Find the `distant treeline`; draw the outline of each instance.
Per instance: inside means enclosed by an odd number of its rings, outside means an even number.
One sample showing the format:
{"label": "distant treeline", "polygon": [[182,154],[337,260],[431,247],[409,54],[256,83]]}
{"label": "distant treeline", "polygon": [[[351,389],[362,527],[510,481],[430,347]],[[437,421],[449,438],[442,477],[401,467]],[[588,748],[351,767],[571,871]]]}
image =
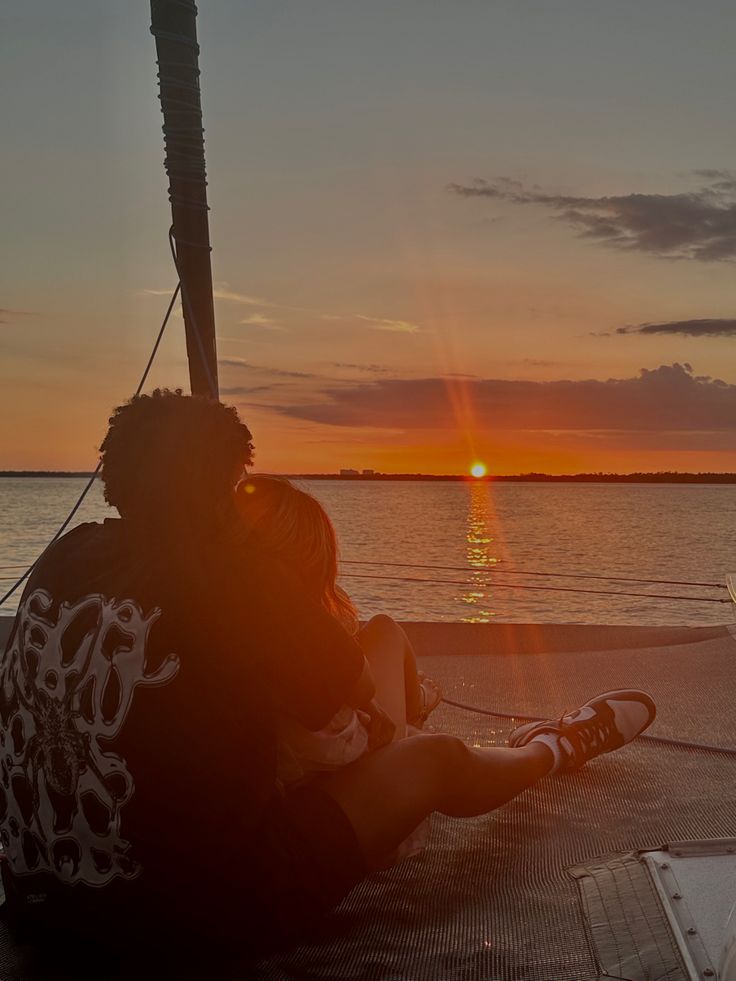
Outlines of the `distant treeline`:
{"label": "distant treeline", "polygon": [[[381,481],[443,481],[492,482],[538,482],[561,483],[565,482],[588,483],[651,483],[736,484],[736,473],[705,472],[701,473],[680,473],[673,470],[653,473],[637,472],[626,474],[607,473],[603,472],[555,475],[534,472],[512,475],[488,475],[483,478],[475,478],[468,475],[437,475],[418,473],[397,474],[393,473],[352,474],[330,473],[307,473],[282,475],[290,478],[302,480]],[[89,478],[93,473],[88,471],[0,471],[0,477],[21,478]]]}
{"label": "distant treeline", "polygon": [[37,478],[35,477],[48,478],[88,478],[93,475],[91,471],[0,471],[0,477]]}
{"label": "distant treeline", "polygon": [[377,481],[464,481],[473,483],[478,482],[550,482],[554,483],[567,482],[590,483],[683,483],[706,484],[736,484],[736,473],[680,473],[672,471],[648,473],[638,472],[626,474],[604,473],[589,473],[554,475],[534,472],[514,475],[488,475],[482,478],[477,478],[467,475],[397,474],[385,473],[363,474],[295,474],[285,475],[295,479],[310,480]]}

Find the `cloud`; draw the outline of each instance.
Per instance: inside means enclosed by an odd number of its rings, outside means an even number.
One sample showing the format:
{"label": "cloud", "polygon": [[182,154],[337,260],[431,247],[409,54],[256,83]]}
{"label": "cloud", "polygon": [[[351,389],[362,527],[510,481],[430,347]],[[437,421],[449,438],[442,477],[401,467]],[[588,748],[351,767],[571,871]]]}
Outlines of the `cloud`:
{"label": "cloud", "polygon": [[705,184],[695,191],[677,194],[630,193],[625,195],[589,197],[549,193],[535,186],[530,188],[514,180],[503,178],[490,182],[479,178],[466,185],[454,183],[447,186],[450,192],[466,198],[485,198],[514,204],[544,207],[554,212],[556,218],[578,230],[583,237],[590,238],[616,248],[639,251],[664,258],[715,261],[733,259],[736,255],[736,176],[729,171],[701,170],[694,173]]}
{"label": "cloud", "polygon": [[[268,307],[274,307],[278,305],[259,297],[241,293],[231,290],[226,283],[216,285],[213,289],[213,297],[217,299],[234,302],[239,304]],[[139,291],[140,295],[157,296],[171,296],[173,292],[173,288],[144,288]]]}
{"label": "cloud", "polygon": [[369,323],[372,329],[398,333],[416,333],[419,329],[418,325],[408,321],[403,320],[381,319],[359,314],[353,314],[354,318]]}
{"label": "cloud", "polygon": [[6,308],[0,308],[0,324],[8,324],[13,322],[16,318],[20,318],[32,316],[38,316],[39,314],[33,311],[29,311]]}
{"label": "cloud", "polygon": [[330,362],[331,366],[341,369],[355,370],[372,374],[383,374],[388,373],[390,369],[385,366],[377,364],[363,364],[340,362]]}
{"label": "cloud", "polygon": [[646,323],[617,328],[615,332],[618,335],[634,334],[643,335],[679,335],[693,337],[725,337],[736,336],[736,319],[722,318],[718,319],[695,319],[655,323]]}
{"label": "cloud", "polygon": [[255,365],[242,358],[234,357],[218,358],[218,366],[242,369],[255,373],[283,378],[304,379],[311,379],[326,380],[321,376],[306,372],[298,371]]}
{"label": "cloud", "polygon": [[267,330],[284,331],[284,327],[271,318],[259,313],[254,313],[237,321],[241,325],[257,327]]}
{"label": "cloud", "polygon": [[263,392],[271,392],[275,388],[279,386],[279,383],[273,383],[271,384],[265,384],[249,386],[242,386],[220,387],[219,392],[220,395],[229,397],[236,396],[251,395]]}
{"label": "cloud", "polygon": [[[358,320],[367,323],[372,329],[398,333],[414,334],[420,330],[420,326],[408,320],[379,318],[359,313],[342,314],[300,306],[275,302],[264,298],[232,290],[227,283],[217,283],[213,290],[213,298],[237,304],[281,311],[284,318],[297,314],[317,318],[321,320],[343,322],[347,320]],[[255,312],[240,320],[240,325],[259,327],[274,330],[286,330],[284,326],[266,315]],[[161,296],[171,296],[172,289],[146,289],[139,290],[140,295]]]}
{"label": "cloud", "polygon": [[343,314],[327,313],[320,313],[320,319],[328,321],[335,321],[358,320],[367,323],[373,329],[399,333],[417,333],[420,329],[419,325],[409,321],[404,320],[384,319],[358,313]]}
{"label": "cloud", "polygon": [[244,305],[268,307],[276,307],[279,305],[263,298],[238,292],[230,289],[226,283],[222,283],[215,286],[213,290],[213,296],[218,299]]}
{"label": "cloud", "polygon": [[[497,379],[469,379],[462,383],[464,396],[472,409],[477,429],[487,431],[587,432],[592,435],[610,433],[720,433],[736,444],[736,385],[708,377],[696,376],[690,365],[676,364],[641,370],[636,377],[602,380],[516,381]],[[452,430],[460,427],[453,412],[452,389],[456,395],[457,383],[438,377],[414,379],[381,379],[344,386],[326,385],[308,404],[278,405],[276,410],[291,417],[329,425],[404,430]]]}

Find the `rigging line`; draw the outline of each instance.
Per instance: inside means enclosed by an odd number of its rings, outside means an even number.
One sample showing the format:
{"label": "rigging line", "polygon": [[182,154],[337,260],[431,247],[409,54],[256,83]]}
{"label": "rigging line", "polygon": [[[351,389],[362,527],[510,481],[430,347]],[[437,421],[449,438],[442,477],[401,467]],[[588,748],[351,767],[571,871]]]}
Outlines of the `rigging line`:
{"label": "rigging line", "polygon": [[97,477],[102,465],[101,460],[94,471],[74,505],[54,536],[48,543],[42,552],[15,583],[0,599],[0,607],[12,596],[30,575],[36,566],[42,556],[58,539],[64,532],[82,504]]}
{"label": "rigging line", "polygon": [[[736,757],[736,748],[724,747],[712,744],[692,742],[678,739],[642,734],[635,738],[639,740],[677,748],[685,748],[721,754]],[[448,705],[461,710],[499,719],[518,721],[547,721],[546,719],[515,713],[503,713],[489,710],[443,697],[442,702]]]}
{"label": "rigging line", "polygon": [[448,584],[487,589],[496,587],[537,591],[558,591],[610,596],[619,596],[641,598],[653,598],[667,600],[678,600],[694,602],[725,603],[731,604],[731,599],[722,598],[701,597],[605,590],[597,590],[571,587],[551,586],[534,586],[525,584],[502,582],[497,582],[486,584],[476,583],[465,580],[454,580],[408,577],[398,577],[378,575],[347,573],[342,573],[341,578],[375,579],[399,582],[407,582],[431,584]]}
{"label": "rigging line", "polygon": [[544,577],[587,579],[620,582],[650,583],[724,589],[729,587],[720,583],[638,578],[619,576],[608,576],[593,574],[582,574],[535,571],[529,571],[518,569],[499,568],[503,563],[492,563],[487,567],[431,565],[426,565],[411,563],[351,560],[342,560],[341,564],[345,565],[378,566],[435,570],[491,573],[498,570],[504,574],[514,574]]}
{"label": "rigging line", "polygon": [[[44,554],[62,535],[81,506],[98,475],[101,469],[102,461],[100,460],[80,495],[62,524],[40,554],[15,583],[0,599],[0,607],[13,595],[30,575]],[[178,282],[169,303],[150,356],[134,396],[139,396],[148,376],[170,318],[175,302],[180,291],[181,283]]]}

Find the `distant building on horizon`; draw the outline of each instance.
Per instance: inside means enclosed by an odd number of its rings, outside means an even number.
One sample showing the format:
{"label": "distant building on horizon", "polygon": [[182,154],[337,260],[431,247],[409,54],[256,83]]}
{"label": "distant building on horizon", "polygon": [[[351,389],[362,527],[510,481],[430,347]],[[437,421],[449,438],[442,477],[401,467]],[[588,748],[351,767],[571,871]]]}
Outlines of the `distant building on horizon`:
{"label": "distant building on horizon", "polygon": [[362,471],[362,475],[375,475],[376,471],[373,469],[363,469]]}
{"label": "distant building on horizon", "polygon": [[340,473],[341,476],[359,476],[359,471],[355,469],[345,468],[341,468]]}

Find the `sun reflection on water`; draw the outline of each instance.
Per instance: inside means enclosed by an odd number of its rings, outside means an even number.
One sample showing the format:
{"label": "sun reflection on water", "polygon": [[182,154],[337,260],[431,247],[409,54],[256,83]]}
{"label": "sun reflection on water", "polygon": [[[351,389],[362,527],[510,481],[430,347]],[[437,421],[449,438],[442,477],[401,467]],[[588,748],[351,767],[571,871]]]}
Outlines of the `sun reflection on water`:
{"label": "sun reflection on water", "polygon": [[459,599],[470,608],[466,616],[461,617],[462,622],[477,623],[488,623],[498,614],[490,608],[489,572],[500,560],[497,554],[498,544],[494,535],[495,516],[492,505],[490,485],[484,482],[468,484],[469,500],[466,539],[466,554],[468,563],[472,569],[469,586]]}

